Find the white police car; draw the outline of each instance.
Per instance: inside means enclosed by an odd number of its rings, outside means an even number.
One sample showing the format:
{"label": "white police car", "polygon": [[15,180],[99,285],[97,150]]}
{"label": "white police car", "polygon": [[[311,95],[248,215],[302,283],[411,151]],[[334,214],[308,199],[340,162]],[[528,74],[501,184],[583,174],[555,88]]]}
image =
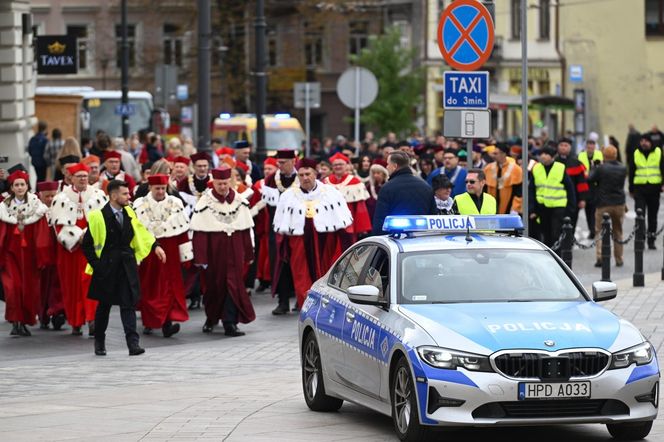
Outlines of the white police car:
{"label": "white police car", "polygon": [[325,276],[313,284],[300,313],[299,329],[304,397],[309,408],[316,411],[338,410],[344,399],[392,416],[397,434],[403,440],[418,440],[428,426],[478,426],[574,423],[603,423],[615,439],[638,440],[648,435],[658,410],[659,368],[653,347],[633,325],[595,303],[616,297],[616,284],[596,281],[591,298],[567,266],[549,249],[537,241],[517,235],[522,226],[519,216],[418,216],[386,218],[384,230],[397,234],[361,240],[345,252]]}

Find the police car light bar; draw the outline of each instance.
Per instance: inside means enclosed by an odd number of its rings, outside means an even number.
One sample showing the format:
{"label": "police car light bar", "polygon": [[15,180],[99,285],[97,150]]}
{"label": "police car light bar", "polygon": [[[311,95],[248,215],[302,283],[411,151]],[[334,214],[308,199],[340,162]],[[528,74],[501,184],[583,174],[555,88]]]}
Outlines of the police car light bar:
{"label": "police car light bar", "polygon": [[476,216],[456,215],[423,215],[419,216],[387,216],[383,225],[383,231],[390,233],[431,232],[457,232],[480,231],[508,231],[523,230],[523,224],[520,216],[514,215],[480,215]]}

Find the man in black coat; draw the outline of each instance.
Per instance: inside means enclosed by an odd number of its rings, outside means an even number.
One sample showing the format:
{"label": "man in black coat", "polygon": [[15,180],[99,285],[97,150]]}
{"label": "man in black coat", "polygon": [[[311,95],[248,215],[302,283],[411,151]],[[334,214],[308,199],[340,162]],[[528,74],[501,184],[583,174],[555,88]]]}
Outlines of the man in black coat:
{"label": "man in black coat", "polygon": [[405,152],[395,151],[389,155],[387,168],[390,173],[389,181],[382,187],[378,195],[373,221],[372,235],[381,235],[385,233],[382,228],[386,217],[392,215],[432,215],[437,213],[433,190],[425,181],[418,177],[414,176],[410,167],[410,158]]}
{"label": "man in black coat", "polygon": [[[166,259],[165,252],[157,244],[153,236],[142,226],[129,206],[130,196],[127,183],[119,180],[111,180],[107,187],[110,201],[97,213],[91,212],[88,219],[89,225],[83,239],[81,247],[93,271],[88,297],[98,301],[95,317],[95,355],[106,356],[105,335],[112,305],[119,305],[127,344],[130,355],[139,355],[146,351],[139,346],[139,336],[136,330],[136,319],[135,308],[140,296],[137,256],[143,260],[152,250],[163,263]],[[101,250],[99,256],[95,250]]]}

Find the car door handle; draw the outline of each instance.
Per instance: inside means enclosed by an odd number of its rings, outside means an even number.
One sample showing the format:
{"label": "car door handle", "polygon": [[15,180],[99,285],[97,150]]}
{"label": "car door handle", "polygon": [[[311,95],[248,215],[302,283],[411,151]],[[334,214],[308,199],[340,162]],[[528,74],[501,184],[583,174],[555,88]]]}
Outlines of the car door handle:
{"label": "car door handle", "polygon": [[346,316],[347,323],[348,322],[352,322],[355,318],[355,313],[351,311],[347,311],[345,316]]}
{"label": "car door handle", "polygon": [[323,297],[322,296],[321,301],[323,308],[326,308],[328,306],[329,302],[329,298],[325,297]]}

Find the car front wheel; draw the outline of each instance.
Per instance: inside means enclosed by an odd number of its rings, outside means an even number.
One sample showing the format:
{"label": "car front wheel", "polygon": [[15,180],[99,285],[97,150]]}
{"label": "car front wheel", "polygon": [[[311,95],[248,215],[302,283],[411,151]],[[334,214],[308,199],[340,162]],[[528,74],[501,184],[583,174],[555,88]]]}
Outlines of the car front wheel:
{"label": "car front wheel", "polygon": [[306,338],[303,346],[302,365],[302,384],[305,400],[309,408],[314,411],[336,411],[342,406],[343,400],[326,395],[323,381],[320,354],[319,348],[314,334],[310,333]]}
{"label": "car front wheel", "polygon": [[392,415],[395,429],[400,440],[403,441],[419,441],[423,439],[425,434],[425,428],[419,423],[416,393],[408,362],[404,356],[398,362],[395,370],[391,386],[392,410]]}
{"label": "car front wheel", "polygon": [[607,424],[607,429],[613,438],[619,440],[630,441],[643,440],[650,432],[654,421],[645,421],[643,422],[611,424]]}

